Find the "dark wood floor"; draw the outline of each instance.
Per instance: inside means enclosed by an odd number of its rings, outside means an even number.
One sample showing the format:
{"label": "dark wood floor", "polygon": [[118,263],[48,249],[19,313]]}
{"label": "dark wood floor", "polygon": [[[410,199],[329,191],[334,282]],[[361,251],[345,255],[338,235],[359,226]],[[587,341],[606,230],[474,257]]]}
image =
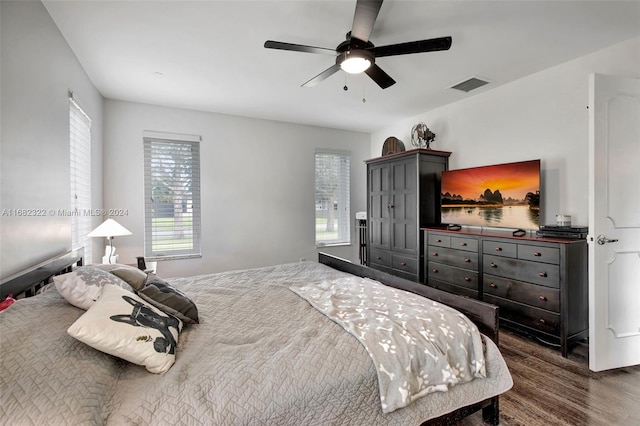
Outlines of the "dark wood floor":
{"label": "dark wood floor", "polygon": [[[514,384],[512,389],[500,397],[500,424],[507,426],[524,425],[529,426],[546,425],[607,425],[640,425],[640,366],[631,367],[596,373],[588,370],[588,348],[585,344],[576,346],[565,360],[559,351],[526,338],[501,329],[500,333],[500,347],[512,375]],[[462,421],[458,425],[471,426],[483,424],[481,415],[477,413]]]}

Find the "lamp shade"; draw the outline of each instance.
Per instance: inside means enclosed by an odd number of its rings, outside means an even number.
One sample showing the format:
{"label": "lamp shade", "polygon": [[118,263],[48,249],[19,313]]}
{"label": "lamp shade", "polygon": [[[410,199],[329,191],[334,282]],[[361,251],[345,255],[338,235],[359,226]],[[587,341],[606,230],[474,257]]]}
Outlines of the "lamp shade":
{"label": "lamp shade", "polygon": [[132,233],[113,219],[109,218],[96,228],[87,235],[89,237],[112,237],[119,236],[132,235]]}

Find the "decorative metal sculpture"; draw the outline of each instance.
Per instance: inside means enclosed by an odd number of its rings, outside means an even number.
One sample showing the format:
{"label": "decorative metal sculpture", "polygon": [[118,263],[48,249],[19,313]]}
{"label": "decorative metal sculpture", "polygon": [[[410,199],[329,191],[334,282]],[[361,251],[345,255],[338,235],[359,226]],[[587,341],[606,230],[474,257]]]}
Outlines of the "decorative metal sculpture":
{"label": "decorative metal sculpture", "polygon": [[412,127],[411,134],[411,142],[414,147],[418,148],[422,148],[431,149],[430,145],[435,139],[436,135],[428,128],[426,124],[421,122]]}

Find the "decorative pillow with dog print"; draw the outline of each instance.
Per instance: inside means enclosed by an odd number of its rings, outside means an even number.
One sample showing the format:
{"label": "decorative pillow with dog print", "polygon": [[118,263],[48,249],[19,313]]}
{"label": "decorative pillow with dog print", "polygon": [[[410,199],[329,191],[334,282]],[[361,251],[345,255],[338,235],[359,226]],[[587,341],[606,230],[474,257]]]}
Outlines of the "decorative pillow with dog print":
{"label": "decorative pillow with dog print", "polygon": [[69,335],[98,350],[126,360],[135,364],[145,366],[147,370],[153,373],[164,373],[174,364],[179,333],[183,326],[182,320],[167,314],[128,291],[116,286],[105,286],[100,297],[92,307],[73,323],[67,331]]}
{"label": "decorative pillow with dog print", "polygon": [[109,284],[117,286],[132,292],[134,291],[132,287],[120,278],[106,271],[94,266],[88,265],[77,268],[72,272],[53,277],[54,284],[58,292],[71,304],[85,310],[89,309],[95,302],[101,294],[103,286]]}

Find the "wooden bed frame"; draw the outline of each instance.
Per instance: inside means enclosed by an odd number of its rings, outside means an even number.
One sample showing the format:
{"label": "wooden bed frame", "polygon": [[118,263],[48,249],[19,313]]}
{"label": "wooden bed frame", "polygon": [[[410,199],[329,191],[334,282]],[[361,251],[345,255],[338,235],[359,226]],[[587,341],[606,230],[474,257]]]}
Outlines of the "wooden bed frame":
{"label": "wooden bed frame", "polygon": [[[338,270],[358,276],[370,278],[393,287],[409,291],[450,306],[467,315],[478,327],[481,332],[498,344],[498,307],[477,300],[455,295],[395,276],[324,253],[319,253],[319,262]],[[73,250],[32,267],[23,272],[11,276],[0,282],[0,297],[4,300],[10,293],[16,298],[30,297],[35,295],[39,289],[48,283],[53,276],[71,271],[74,266],[83,266],[84,249]],[[425,422],[422,426],[429,425],[450,425],[482,409],[484,422],[494,425],[499,424],[499,397],[497,396],[472,405],[464,407],[443,416]]]}
{"label": "wooden bed frame", "polygon": [[[412,292],[447,305],[463,313],[477,325],[479,330],[498,345],[499,328],[498,307],[478,300],[456,295],[392,275],[324,253],[319,253],[319,262],[338,270],[358,276],[370,278],[389,286]],[[426,422],[421,426],[430,425],[451,425],[481,409],[483,410],[483,418],[485,422],[494,425],[499,425],[499,397],[497,396],[472,405],[461,408],[448,414]]]}

